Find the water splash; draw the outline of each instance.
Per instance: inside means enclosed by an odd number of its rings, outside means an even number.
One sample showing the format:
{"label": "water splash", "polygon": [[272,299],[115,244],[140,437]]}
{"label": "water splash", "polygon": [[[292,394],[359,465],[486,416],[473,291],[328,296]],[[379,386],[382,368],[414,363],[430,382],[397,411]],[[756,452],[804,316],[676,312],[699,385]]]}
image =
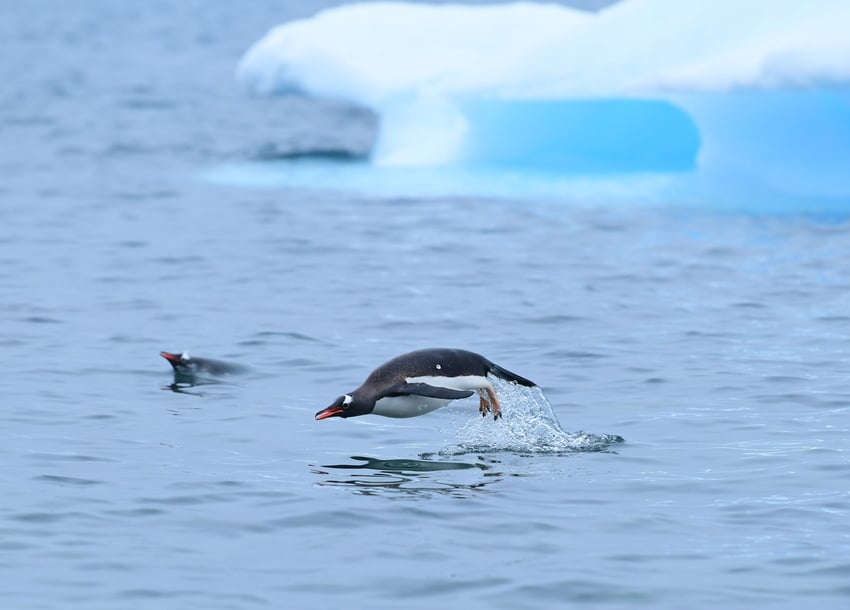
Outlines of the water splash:
{"label": "water splash", "polygon": [[491,417],[475,418],[457,427],[456,435],[459,440],[457,445],[445,448],[440,453],[444,455],[457,455],[474,452],[556,453],[599,452],[609,451],[612,444],[623,442],[623,438],[617,435],[565,431],[558,421],[550,404],[538,387],[527,388],[503,381],[493,380],[502,402],[502,418],[494,422]]}

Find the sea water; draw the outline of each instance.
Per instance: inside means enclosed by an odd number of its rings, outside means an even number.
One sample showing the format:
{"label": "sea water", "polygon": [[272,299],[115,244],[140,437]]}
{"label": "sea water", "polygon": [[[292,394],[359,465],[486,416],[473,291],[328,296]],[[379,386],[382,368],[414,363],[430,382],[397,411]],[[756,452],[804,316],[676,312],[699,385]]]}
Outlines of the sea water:
{"label": "sea water", "polygon": [[[537,192],[521,185],[502,196],[484,190],[369,191],[369,165],[355,166],[365,188],[334,183],[332,170],[312,182],[257,185],[210,180],[217,168],[260,160],[277,173],[291,166],[268,159],[268,150],[367,149],[371,118],[334,102],[253,98],[235,87],[231,73],[242,52],[270,26],[296,14],[274,4],[66,2],[3,3],[0,24],[5,45],[0,94],[0,257],[2,376],[0,507],[0,606],[12,608],[435,608],[529,608],[585,606],[616,608],[846,607],[850,601],[848,336],[850,223],[839,208],[823,214],[683,205],[675,197],[649,201]],[[538,390],[501,384],[504,419],[482,418],[472,398],[411,421],[368,417],[314,421],[314,413],[357,386],[376,365],[404,351],[431,345],[473,349],[539,384]],[[193,386],[176,385],[161,349],[243,363],[250,371]]]}

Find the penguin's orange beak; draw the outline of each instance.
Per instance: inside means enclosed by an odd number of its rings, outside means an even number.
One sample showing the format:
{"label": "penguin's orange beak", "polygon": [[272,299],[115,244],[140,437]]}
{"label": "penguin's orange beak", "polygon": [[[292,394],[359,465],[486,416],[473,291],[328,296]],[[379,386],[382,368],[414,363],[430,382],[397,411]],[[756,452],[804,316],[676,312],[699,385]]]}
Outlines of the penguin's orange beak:
{"label": "penguin's orange beak", "polygon": [[316,413],[315,418],[317,420],[321,420],[333,417],[340,416],[344,413],[344,409],[340,407],[334,406],[330,406]]}
{"label": "penguin's orange beak", "polygon": [[163,357],[170,362],[180,363],[181,359],[181,355],[163,351],[159,354]]}

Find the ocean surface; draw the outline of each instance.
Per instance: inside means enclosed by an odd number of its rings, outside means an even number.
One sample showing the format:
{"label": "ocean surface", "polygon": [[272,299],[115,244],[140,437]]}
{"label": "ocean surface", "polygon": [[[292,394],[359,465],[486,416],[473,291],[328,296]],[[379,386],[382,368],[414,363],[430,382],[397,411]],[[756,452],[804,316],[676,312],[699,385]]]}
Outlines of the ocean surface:
{"label": "ocean surface", "polygon": [[[0,296],[0,431],[0,607],[22,609],[498,608],[850,608],[850,265],[850,214],[684,205],[677,201],[589,203],[579,196],[540,197],[516,187],[503,198],[492,194],[386,193],[335,182],[327,168],[310,179],[251,184],[209,178],[232,164],[291,169],[292,156],[319,150],[345,174],[374,139],[374,116],[331,102],[251,96],[236,85],[232,73],[241,54],[270,27],[318,7],[304,2],[78,2],[1,0],[0,5]],[[472,399],[409,421],[371,417],[315,422],[314,413],[357,386],[375,366],[404,351],[431,346],[470,348],[540,384],[540,392],[503,385],[504,420],[481,419]],[[250,367],[244,374],[177,384],[160,350],[218,358]]]}

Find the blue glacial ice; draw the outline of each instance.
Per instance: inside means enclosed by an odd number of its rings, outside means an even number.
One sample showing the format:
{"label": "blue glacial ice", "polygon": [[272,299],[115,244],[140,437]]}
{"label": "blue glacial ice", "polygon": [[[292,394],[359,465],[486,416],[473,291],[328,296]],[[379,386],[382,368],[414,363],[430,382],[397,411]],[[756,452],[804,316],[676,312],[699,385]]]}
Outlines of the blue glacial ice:
{"label": "blue glacial ice", "polygon": [[237,69],[238,79],[254,91],[265,93],[295,92],[347,101],[372,109],[380,118],[380,133],[372,157],[373,168],[405,168],[411,171],[498,171],[581,179],[616,176],[675,187],[669,192],[715,198],[734,192],[740,196],[843,203],[850,198],[850,1],[742,0],[738,2],[680,2],[676,0],[625,0],[599,13],[586,13],[558,5],[533,3],[481,6],[380,3],[347,5],[274,28],[246,52]]}

